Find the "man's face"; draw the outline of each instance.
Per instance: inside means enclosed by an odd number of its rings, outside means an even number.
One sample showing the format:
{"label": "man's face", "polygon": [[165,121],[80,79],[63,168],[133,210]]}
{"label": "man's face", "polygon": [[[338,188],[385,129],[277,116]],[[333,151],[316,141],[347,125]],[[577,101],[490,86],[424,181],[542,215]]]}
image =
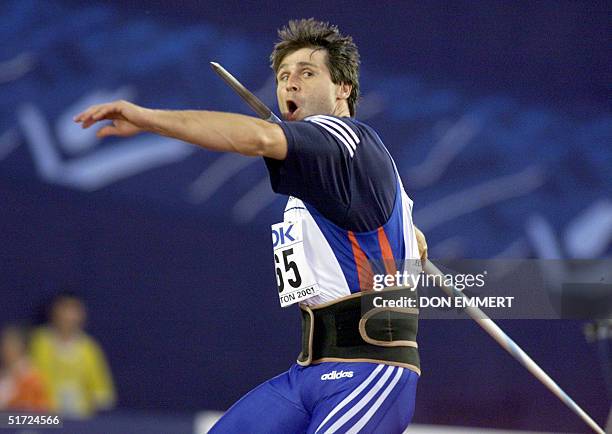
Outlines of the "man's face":
{"label": "man's face", "polygon": [[284,56],[277,73],[277,98],[280,111],[286,120],[301,120],[309,116],[317,114],[324,114],[342,116],[348,116],[348,110],[346,102],[347,92],[350,93],[350,86],[333,83],[326,63],[327,53],[325,49],[303,48]]}
{"label": "man's face", "polygon": [[52,310],[52,324],[62,333],[71,334],[81,331],[85,321],[86,315],[84,306],[78,299],[67,298],[57,301]]}

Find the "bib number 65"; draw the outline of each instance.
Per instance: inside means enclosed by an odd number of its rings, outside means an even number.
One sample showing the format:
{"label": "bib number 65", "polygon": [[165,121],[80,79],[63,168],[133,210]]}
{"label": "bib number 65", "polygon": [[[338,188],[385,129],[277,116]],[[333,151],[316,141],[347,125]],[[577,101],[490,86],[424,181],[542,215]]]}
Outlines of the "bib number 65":
{"label": "bib number 65", "polygon": [[297,264],[289,257],[294,254],[293,247],[280,251],[283,260],[284,272],[281,268],[281,262],[278,254],[276,252],[274,255],[278,289],[279,293],[282,293],[285,288],[285,280],[283,276],[283,273],[293,272],[293,278],[288,278],[287,281],[292,288],[300,288],[302,281]]}

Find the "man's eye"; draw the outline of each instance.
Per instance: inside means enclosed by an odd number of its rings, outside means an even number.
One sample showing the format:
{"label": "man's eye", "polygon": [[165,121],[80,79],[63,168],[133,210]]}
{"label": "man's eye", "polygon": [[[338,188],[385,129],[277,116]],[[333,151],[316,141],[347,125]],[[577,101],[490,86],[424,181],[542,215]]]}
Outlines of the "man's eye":
{"label": "man's eye", "polygon": [[285,74],[284,74],[279,77],[279,81],[285,81],[287,79],[287,75]]}
{"label": "man's eye", "polygon": [[303,75],[307,77],[313,76],[314,74],[312,72],[308,71],[304,71]]}

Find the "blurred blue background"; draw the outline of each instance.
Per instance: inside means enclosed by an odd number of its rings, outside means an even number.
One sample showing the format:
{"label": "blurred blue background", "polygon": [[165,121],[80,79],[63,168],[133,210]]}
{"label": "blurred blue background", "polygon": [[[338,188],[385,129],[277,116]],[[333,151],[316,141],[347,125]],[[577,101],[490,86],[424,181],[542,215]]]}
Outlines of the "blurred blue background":
{"label": "blurred blue background", "polygon": [[[99,142],[92,131],[83,131],[70,119],[89,104],[120,98],[150,107],[224,110],[251,114],[249,108],[209,69],[209,60],[220,62],[271,107],[275,107],[274,82],[267,61],[279,27],[292,18],[311,17],[332,22],[354,38],[361,51],[363,99],[356,116],[376,128],[396,160],[407,191],[415,201],[414,219],[427,235],[432,258],[602,258],[612,253],[612,117],[610,111],[611,63],[609,45],[610,2],[544,2],[465,1],[391,2],[376,7],[369,1],[288,3],[262,2],[156,2],[4,0],[0,20],[0,260],[0,324],[40,320],[51,296],[67,288],[81,293],[89,310],[88,329],[104,347],[116,382],[120,410],[183,414],[205,409],[223,410],[254,386],[289,367],[298,353],[299,319],[296,310],[277,307],[268,225],[278,221],[286,198],[273,195],[261,160],[207,152],[177,141],[151,136]],[[421,321],[419,337],[423,371],[414,422],[587,433],[585,425],[470,321],[430,321]],[[596,346],[585,341],[580,321],[500,321],[503,328],[602,425],[611,405]]]}

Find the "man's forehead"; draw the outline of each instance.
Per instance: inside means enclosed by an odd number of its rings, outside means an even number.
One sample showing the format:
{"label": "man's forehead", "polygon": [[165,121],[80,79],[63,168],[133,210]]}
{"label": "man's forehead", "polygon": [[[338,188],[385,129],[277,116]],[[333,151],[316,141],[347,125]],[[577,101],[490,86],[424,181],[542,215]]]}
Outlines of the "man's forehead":
{"label": "man's forehead", "polygon": [[320,67],[325,66],[326,58],[327,54],[325,49],[319,48],[302,48],[289,54],[284,57],[281,64],[278,69],[294,66],[307,66]]}

